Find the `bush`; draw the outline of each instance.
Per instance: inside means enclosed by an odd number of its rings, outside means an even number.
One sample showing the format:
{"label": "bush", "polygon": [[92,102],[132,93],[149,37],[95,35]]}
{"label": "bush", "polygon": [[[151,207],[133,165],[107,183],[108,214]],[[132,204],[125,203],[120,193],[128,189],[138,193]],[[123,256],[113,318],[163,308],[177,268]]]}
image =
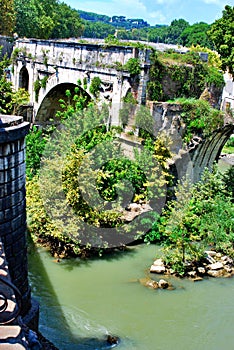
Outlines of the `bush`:
{"label": "bush", "polygon": [[140,74],[141,71],[140,62],[138,58],[130,58],[125,65],[124,68],[125,69],[132,75],[136,75]]}
{"label": "bush", "polygon": [[151,241],[155,238],[164,241],[163,258],[168,265],[174,270],[181,275],[186,274],[186,266],[190,264],[197,263],[203,259],[205,250],[209,247],[219,252],[233,256],[234,240],[234,207],[231,196],[227,191],[227,187],[222,175],[216,170],[211,174],[207,169],[203,175],[201,181],[196,184],[192,185],[188,182],[178,185],[176,192],[176,199],[168,203],[160,219],[156,222],[152,232],[148,234],[147,240]]}
{"label": "bush", "polygon": [[101,79],[98,77],[94,77],[91,82],[90,87],[89,89],[91,94],[92,94],[96,97],[98,97],[99,93],[100,93]]}
{"label": "bush", "polygon": [[47,136],[45,132],[42,130],[38,130],[34,125],[26,137],[26,173],[28,179],[31,180],[38,172],[40,168],[41,157],[44,151],[47,140]]}

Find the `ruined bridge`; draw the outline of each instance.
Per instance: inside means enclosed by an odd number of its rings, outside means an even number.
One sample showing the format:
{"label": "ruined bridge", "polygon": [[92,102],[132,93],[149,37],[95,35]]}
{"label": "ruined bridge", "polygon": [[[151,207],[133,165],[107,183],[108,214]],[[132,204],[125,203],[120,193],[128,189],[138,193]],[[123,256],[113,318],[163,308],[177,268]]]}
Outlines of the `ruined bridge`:
{"label": "ruined bridge", "polygon": [[[24,88],[30,92],[30,101],[33,107],[33,117],[32,122],[42,122],[54,117],[56,111],[60,109],[58,100],[64,97],[66,90],[76,86],[79,80],[83,88],[90,98],[94,98],[90,92],[90,86],[94,77],[99,77],[101,81],[100,92],[99,97],[101,101],[110,103],[111,109],[111,125],[119,125],[118,113],[122,102],[128,91],[132,91],[139,104],[145,102],[146,94],[146,86],[148,79],[148,75],[150,64],[150,49],[145,49],[141,50],[131,46],[116,46],[66,41],[58,41],[31,39],[20,39],[15,42],[14,52],[19,54],[15,58],[13,65],[13,70],[12,81],[15,89]],[[130,58],[139,58],[141,70],[139,76],[137,85],[127,70],[123,70],[122,68]],[[36,91],[35,86],[39,83],[41,87],[38,86]]]}
{"label": "ruined bridge", "polygon": [[[101,102],[107,102],[110,107],[110,124],[119,126],[119,112],[123,99],[130,90],[139,104],[146,103],[146,86],[149,79],[150,57],[150,49],[140,49],[130,46],[122,46],[64,41],[58,41],[34,39],[20,39],[15,42],[16,53],[13,68],[12,81],[15,89],[24,88],[29,91],[33,110],[31,122],[42,123],[54,118],[56,111],[60,109],[59,99],[64,98],[66,90],[74,88],[80,82],[83,89],[91,99],[96,99],[90,92],[90,87],[94,78],[99,77],[101,81],[99,98]],[[209,137],[196,143],[189,151],[189,158],[192,162],[194,182],[199,179],[205,167],[211,168],[214,161],[218,159],[223,146],[234,130],[233,118],[221,129],[216,131]],[[173,135],[175,128],[174,121],[180,117],[182,111],[174,106],[169,106],[165,103],[147,102],[151,105],[150,110],[157,127],[156,133],[160,130],[165,129]],[[140,73],[135,80],[123,66],[132,58],[138,58],[140,62]],[[179,155],[180,147],[177,138],[173,136],[173,143]],[[184,168],[180,155],[177,159],[178,168]],[[41,87],[35,92],[35,82],[40,82]],[[181,141],[181,127],[178,137]],[[225,95],[222,100],[225,101]]]}

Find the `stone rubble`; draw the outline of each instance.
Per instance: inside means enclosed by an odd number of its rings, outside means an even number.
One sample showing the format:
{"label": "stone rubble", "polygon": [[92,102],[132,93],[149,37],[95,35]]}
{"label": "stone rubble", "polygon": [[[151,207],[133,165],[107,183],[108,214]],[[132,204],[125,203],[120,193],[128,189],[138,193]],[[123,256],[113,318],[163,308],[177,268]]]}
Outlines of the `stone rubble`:
{"label": "stone rubble", "polygon": [[[232,258],[215,251],[211,250],[205,252],[205,256],[202,262],[198,264],[188,263],[187,265],[187,269],[185,273],[185,277],[189,277],[191,279],[195,281],[202,280],[205,276],[216,277],[230,277],[234,275],[234,262]],[[175,271],[164,263],[161,258],[155,260],[151,266],[149,270],[152,273],[170,275],[177,275]]]}

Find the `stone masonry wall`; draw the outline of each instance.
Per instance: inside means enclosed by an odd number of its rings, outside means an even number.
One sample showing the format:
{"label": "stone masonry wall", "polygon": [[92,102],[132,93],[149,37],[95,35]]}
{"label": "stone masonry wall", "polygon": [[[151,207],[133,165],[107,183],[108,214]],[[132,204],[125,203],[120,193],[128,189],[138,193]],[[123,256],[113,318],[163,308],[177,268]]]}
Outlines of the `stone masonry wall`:
{"label": "stone masonry wall", "polygon": [[29,128],[29,123],[23,121],[23,117],[3,116],[0,115],[0,235],[3,243],[6,256],[12,281],[21,293],[23,298],[22,315],[26,314],[31,306],[30,295],[30,290],[28,282],[27,252],[26,241],[26,215],[25,182],[25,137]]}

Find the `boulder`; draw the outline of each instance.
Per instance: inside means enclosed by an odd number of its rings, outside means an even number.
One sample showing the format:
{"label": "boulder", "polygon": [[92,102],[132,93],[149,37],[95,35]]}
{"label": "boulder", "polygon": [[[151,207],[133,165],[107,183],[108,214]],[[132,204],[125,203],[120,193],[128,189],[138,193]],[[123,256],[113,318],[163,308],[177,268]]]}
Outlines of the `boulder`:
{"label": "boulder", "polygon": [[189,271],[188,274],[189,277],[193,278],[197,277],[196,271]]}
{"label": "boulder", "polygon": [[215,251],[209,250],[211,251],[205,251],[205,254],[211,256],[211,257],[216,255],[218,253]]}
{"label": "boulder", "polygon": [[153,264],[153,265],[158,266],[164,266],[164,263],[162,259],[160,258],[161,259],[156,259]]}
{"label": "boulder", "polygon": [[207,262],[211,264],[216,262],[216,261],[212,256],[208,255],[206,257]]}
{"label": "boulder", "polygon": [[141,205],[140,205],[136,203],[130,203],[128,208],[130,208],[128,209],[132,211],[139,212],[141,209]]}
{"label": "boulder", "polygon": [[199,274],[204,275],[206,273],[206,269],[203,267],[201,266],[197,268]]}
{"label": "boulder", "polygon": [[209,269],[212,270],[218,270],[223,269],[223,264],[220,262],[215,262],[217,263],[213,263],[208,266]]}
{"label": "boulder", "polygon": [[162,289],[167,289],[169,287],[169,283],[163,279],[160,279],[158,283],[158,287]]}
{"label": "boulder", "polygon": [[153,265],[151,265],[150,270],[150,272],[155,273],[161,274],[165,272],[166,269],[165,266]]}
{"label": "boulder", "polygon": [[233,260],[228,256],[223,256],[222,255],[221,260],[223,263],[224,264],[228,264],[232,265],[233,264]]}
{"label": "boulder", "polygon": [[146,287],[150,288],[151,289],[156,289],[160,286],[158,286],[158,282],[155,281],[147,277],[148,278],[143,278],[139,279],[139,282]]}
{"label": "boulder", "polygon": [[232,273],[233,271],[232,267],[228,266],[224,266],[224,270],[228,273]]}
{"label": "boulder", "polygon": [[214,277],[219,277],[223,276],[223,270],[208,270],[207,273],[209,276]]}

